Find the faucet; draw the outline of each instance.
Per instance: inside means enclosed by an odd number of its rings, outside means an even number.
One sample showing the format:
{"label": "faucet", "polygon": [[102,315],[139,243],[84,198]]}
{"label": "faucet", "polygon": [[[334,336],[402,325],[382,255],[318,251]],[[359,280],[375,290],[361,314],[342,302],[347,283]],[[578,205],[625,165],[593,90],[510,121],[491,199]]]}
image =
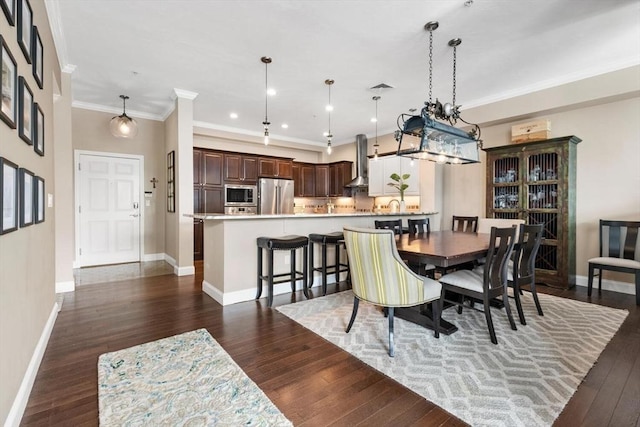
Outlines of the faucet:
{"label": "faucet", "polygon": [[[394,213],[400,210],[400,203],[397,199],[393,199],[389,201],[388,205],[391,211],[391,213]],[[394,202],[397,203],[397,211],[395,207],[392,207],[392,203]]]}
{"label": "faucet", "polygon": [[326,202],[327,209],[327,213],[329,213],[329,214],[333,213],[333,209],[335,208],[335,205],[332,203],[331,198],[327,198],[327,204]]}

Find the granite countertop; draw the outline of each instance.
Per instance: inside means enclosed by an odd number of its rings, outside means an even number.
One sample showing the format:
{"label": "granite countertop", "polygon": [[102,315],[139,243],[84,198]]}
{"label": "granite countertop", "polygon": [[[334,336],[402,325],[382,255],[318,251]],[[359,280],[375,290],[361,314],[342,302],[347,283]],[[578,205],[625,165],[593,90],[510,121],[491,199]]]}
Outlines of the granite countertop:
{"label": "granite countertop", "polygon": [[382,212],[378,213],[374,212],[330,213],[318,213],[308,214],[304,213],[294,214],[255,215],[228,215],[216,213],[208,213],[184,214],[185,217],[189,217],[197,219],[210,220],[245,220],[268,219],[282,219],[287,218],[291,219],[302,218],[315,218],[338,217],[371,216],[421,216],[437,214],[439,212],[417,212],[414,211],[410,212],[398,213]]}

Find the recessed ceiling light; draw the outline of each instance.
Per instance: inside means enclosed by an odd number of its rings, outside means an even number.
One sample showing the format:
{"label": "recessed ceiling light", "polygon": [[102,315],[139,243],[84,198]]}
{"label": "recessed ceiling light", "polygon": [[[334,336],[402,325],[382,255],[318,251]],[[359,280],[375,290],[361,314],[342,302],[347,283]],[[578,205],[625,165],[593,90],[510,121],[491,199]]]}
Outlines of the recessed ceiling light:
{"label": "recessed ceiling light", "polygon": [[288,124],[284,123],[280,126],[284,129],[287,129],[289,127]]}
{"label": "recessed ceiling light", "polygon": [[276,90],[274,88],[271,88],[267,89],[267,95],[271,96],[275,96],[276,94]]}
{"label": "recessed ceiling light", "polygon": [[332,105],[328,105],[325,107],[326,111],[330,112],[333,111],[333,107]]}
{"label": "recessed ceiling light", "polygon": [[373,119],[372,117],[370,121],[373,123],[376,123],[377,122],[377,118],[373,117]]}
{"label": "recessed ceiling light", "polygon": [[326,131],[324,131],[323,134],[324,137],[328,136],[330,134]]}
{"label": "recessed ceiling light", "polygon": [[233,112],[231,113],[230,114],[230,118],[232,119],[236,119],[238,118],[238,114]]}

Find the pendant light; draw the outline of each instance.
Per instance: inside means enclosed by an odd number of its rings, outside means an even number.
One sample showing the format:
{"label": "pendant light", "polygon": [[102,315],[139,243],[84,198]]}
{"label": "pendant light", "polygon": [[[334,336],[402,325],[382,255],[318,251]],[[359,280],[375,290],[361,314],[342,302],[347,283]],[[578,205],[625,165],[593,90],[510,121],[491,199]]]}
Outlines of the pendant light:
{"label": "pendant light", "polygon": [[[395,131],[395,137],[398,142],[398,149],[397,154],[415,159],[424,159],[443,164],[459,164],[476,163],[480,162],[479,151],[482,146],[482,142],[480,138],[480,127],[476,124],[470,123],[461,118],[460,105],[456,105],[456,84],[457,48],[462,42],[460,38],[451,39],[447,45],[453,48],[453,96],[452,103],[442,103],[436,98],[435,103],[432,99],[433,51],[433,33],[439,26],[438,22],[432,21],[424,25],[424,30],[429,32],[429,62],[428,101],[425,102],[420,115],[401,114],[398,120],[400,130]],[[458,120],[472,127],[471,131],[466,131],[455,126]],[[414,144],[410,139],[419,138],[419,144]],[[403,137],[406,141],[405,147],[402,146]]]}
{"label": "pendant light", "polygon": [[332,152],[332,147],[331,143],[333,136],[331,132],[331,112],[333,111],[333,107],[331,103],[331,87],[334,83],[334,80],[330,79],[326,79],[325,83],[328,87],[329,101],[326,107],[326,111],[328,112],[328,122],[327,145],[327,153],[329,156]]}
{"label": "pendant light", "polygon": [[374,154],[374,160],[377,161],[378,159],[378,150],[379,146],[378,141],[378,102],[381,97],[379,96],[375,96],[372,98],[375,102],[375,116],[373,120],[371,120],[375,122],[375,133]]}
{"label": "pendant light", "polygon": [[268,64],[272,62],[272,59],[269,57],[263,56],[265,57],[261,57],[261,62],[265,64],[265,117],[262,123],[264,127],[264,144],[267,145],[269,144],[269,127],[270,123],[268,119],[268,69],[267,71]]}
{"label": "pendant light", "polygon": [[126,100],[130,98],[124,94],[119,96],[123,101],[123,111],[122,115],[113,117],[110,122],[110,131],[113,136],[120,138],[134,138],[138,132],[137,122],[126,114]]}

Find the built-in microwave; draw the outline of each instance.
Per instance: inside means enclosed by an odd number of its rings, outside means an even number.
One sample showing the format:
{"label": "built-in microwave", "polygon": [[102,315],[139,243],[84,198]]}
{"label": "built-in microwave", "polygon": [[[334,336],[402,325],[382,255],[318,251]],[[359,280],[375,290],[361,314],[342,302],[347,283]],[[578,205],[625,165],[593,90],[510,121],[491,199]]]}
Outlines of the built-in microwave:
{"label": "built-in microwave", "polygon": [[256,206],[257,202],[257,187],[254,185],[246,185],[226,184],[224,187],[225,191],[224,206]]}

